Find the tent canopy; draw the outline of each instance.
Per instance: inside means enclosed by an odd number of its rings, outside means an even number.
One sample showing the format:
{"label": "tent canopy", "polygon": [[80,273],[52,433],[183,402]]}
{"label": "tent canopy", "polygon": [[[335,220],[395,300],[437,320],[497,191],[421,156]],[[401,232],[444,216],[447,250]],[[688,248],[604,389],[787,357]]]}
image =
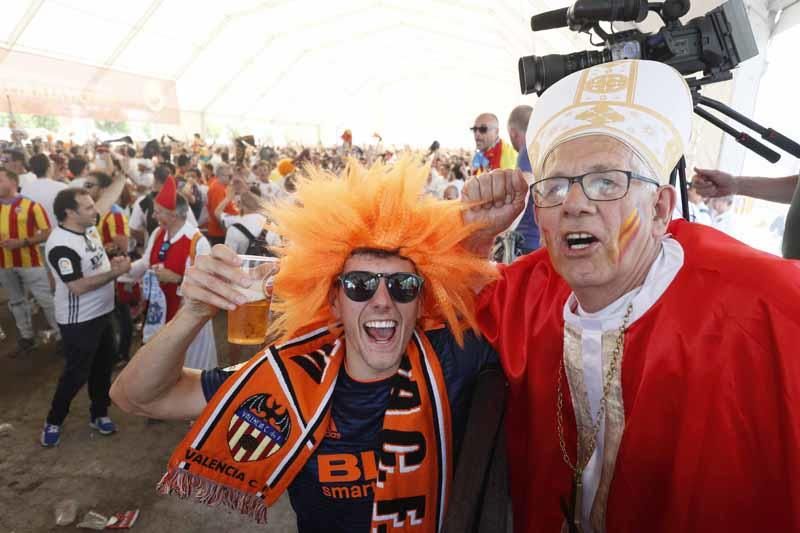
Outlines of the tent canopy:
{"label": "tent canopy", "polygon": [[181,0],[17,0],[4,5],[4,17],[0,18],[0,47],[176,82],[177,105],[184,121],[200,128],[209,123],[241,124],[240,129],[261,123],[312,128],[324,137],[350,127],[358,141],[377,132],[391,142],[425,144],[434,138],[459,144],[469,141],[468,127],[476,114],[486,111],[498,113],[503,123],[510,108],[522,101],[517,76],[517,60],[521,55],[567,52],[589,45],[567,29],[534,36],[529,29],[530,15],[562,5],[545,1],[405,0],[344,0],[340,1],[250,0],[201,0],[188,3]]}
{"label": "tent canopy", "polygon": [[[566,5],[563,0],[302,0],[192,0],[14,0],[5,3],[0,21],[0,48],[115,72],[116,93],[142,93],[150,107],[170,110],[184,132],[199,131],[221,126],[263,135],[276,130],[292,130],[305,141],[331,142],[346,128],[352,129],[356,143],[366,142],[377,132],[390,144],[428,145],[435,138],[446,146],[472,144],[468,129],[477,113],[494,111],[503,126],[510,110],[519,103],[533,103],[536,97],[520,95],[517,67],[519,56],[567,53],[592,48],[587,37],[564,29],[531,33],[529,16]],[[695,0],[690,16],[703,13],[719,1]],[[118,107],[128,120],[148,120],[145,115],[123,104]],[[69,69],[57,79],[67,82]],[[653,14],[647,22],[659,22]]]}

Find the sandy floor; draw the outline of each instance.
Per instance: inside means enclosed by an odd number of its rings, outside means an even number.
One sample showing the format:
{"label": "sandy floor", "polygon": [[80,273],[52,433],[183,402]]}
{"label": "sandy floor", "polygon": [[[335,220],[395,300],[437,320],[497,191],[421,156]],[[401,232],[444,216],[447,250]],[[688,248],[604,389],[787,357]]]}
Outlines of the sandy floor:
{"label": "sandy floor", "polygon": [[[118,434],[102,437],[88,427],[88,397],[83,390],[75,399],[63,430],[61,444],[55,449],[43,449],[38,442],[41,429],[63,363],[61,358],[53,354],[53,345],[44,345],[25,357],[9,358],[16,344],[16,329],[3,298],[0,302],[0,322],[9,337],[0,343],[0,424],[11,423],[15,429],[0,435],[0,524],[0,533],[89,531],[71,526],[55,526],[54,507],[60,500],[73,499],[79,503],[78,519],[91,509],[105,515],[138,508],[142,511],[133,529],[142,532],[211,532],[234,531],[242,533],[267,531],[284,532],[296,531],[294,516],[286,496],[271,510],[269,525],[260,526],[223,510],[183,501],[171,496],[159,497],[153,489],[163,472],[170,453],[188,428],[187,422],[173,422],[148,425],[144,419],[124,414],[113,406],[110,415],[120,428]],[[228,362],[224,317],[219,317],[215,326],[218,344],[224,352],[220,358],[223,364]]]}

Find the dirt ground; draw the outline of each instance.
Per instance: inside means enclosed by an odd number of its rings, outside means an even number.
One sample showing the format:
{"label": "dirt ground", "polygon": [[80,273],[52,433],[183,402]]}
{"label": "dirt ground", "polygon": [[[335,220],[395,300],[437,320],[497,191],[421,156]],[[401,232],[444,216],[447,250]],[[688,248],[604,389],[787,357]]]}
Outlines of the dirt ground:
{"label": "dirt ground", "polygon": [[[112,436],[102,436],[88,427],[88,396],[83,390],[75,399],[63,429],[60,446],[52,449],[42,448],[39,443],[40,433],[63,363],[51,344],[41,346],[26,356],[11,358],[16,346],[16,327],[0,291],[0,323],[8,336],[0,345],[0,424],[11,423],[13,429],[0,435],[0,533],[57,532],[88,531],[74,527],[87,511],[94,510],[106,516],[123,511],[140,509],[140,515],[132,530],[143,532],[195,533],[236,531],[240,533],[261,532],[296,532],[295,518],[286,495],[270,510],[268,526],[257,525],[248,519],[223,510],[156,494],[155,486],[163,473],[169,456],[188,428],[188,422],[167,422],[148,425],[145,419],[125,414],[112,406],[110,414],[120,430]],[[78,501],[78,520],[70,526],[55,526],[54,507],[65,498]],[[224,313],[214,321],[221,365],[228,363]],[[34,322],[41,325],[41,312]]]}

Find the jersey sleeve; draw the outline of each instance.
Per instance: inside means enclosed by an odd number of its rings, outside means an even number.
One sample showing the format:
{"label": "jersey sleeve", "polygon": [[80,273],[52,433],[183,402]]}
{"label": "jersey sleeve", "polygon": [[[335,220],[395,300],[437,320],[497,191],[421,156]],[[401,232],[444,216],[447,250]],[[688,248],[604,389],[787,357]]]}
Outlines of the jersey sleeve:
{"label": "jersey sleeve", "polygon": [[230,370],[221,368],[216,368],[214,369],[201,371],[201,383],[204,396],[207,402],[209,401],[221,386],[234,372]]}
{"label": "jersey sleeve", "polygon": [[38,203],[34,202],[31,207],[31,210],[34,218],[36,229],[40,231],[45,231],[50,229],[51,225],[45,212],[42,206]]}
{"label": "jersey sleeve", "polygon": [[459,346],[451,332],[445,328],[426,332],[439,357],[448,385],[452,384],[460,387],[471,382],[483,368],[489,365],[498,363],[498,356],[491,344],[484,338],[476,336],[472,330],[464,333],[464,347]]}
{"label": "jersey sleeve", "polygon": [[66,246],[54,246],[48,253],[48,260],[53,270],[65,284],[82,278],[81,259],[78,253],[74,250]]}

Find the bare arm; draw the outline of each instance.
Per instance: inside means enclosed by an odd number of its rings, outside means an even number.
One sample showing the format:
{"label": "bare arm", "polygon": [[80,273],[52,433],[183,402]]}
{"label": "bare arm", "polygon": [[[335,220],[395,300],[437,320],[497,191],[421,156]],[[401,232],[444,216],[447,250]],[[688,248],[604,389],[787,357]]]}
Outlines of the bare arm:
{"label": "bare arm", "polygon": [[736,176],[717,170],[695,168],[695,173],[691,181],[699,195],[710,197],[716,197],[734,195],[741,195],[781,203],[790,203],[798,182],[798,175],[777,178]]}
{"label": "bare arm", "polygon": [[14,250],[33,245],[37,245],[46,240],[52,230],[48,229],[46,230],[41,230],[36,234],[34,236],[23,239],[7,239],[0,241],[0,247],[9,249],[10,250]]}
{"label": "bare arm", "polygon": [[85,293],[96,289],[110,282],[130,270],[130,260],[126,257],[116,257],[111,260],[111,270],[91,276],[85,277],[65,283],[72,294],[79,296]]}
{"label": "bare arm", "polygon": [[111,166],[109,172],[113,171],[112,176],[112,183],[101,191],[99,199],[95,203],[95,208],[101,216],[105,215],[111,208],[112,205],[116,202],[120,195],[125,184],[126,177],[124,173],[115,170],[109,154],[107,164]]}
{"label": "bare arm", "polygon": [[41,230],[31,237],[28,237],[27,240],[29,245],[37,245],[47,240],[52,230],[53,229],[47,229],[45,230]]}
{"label": "bare arm", "polygon": [[115,404],[124,411],[139,415],[163,419],[191,419],[199,416],[206,404],[200,380],[201,372],[193,369],[183,368],[186,351],[209,317],[195,315],[189,308],[183,306],[171,321],[162,328],[153,339],[139,349],[114,382],[110,391],[110,395]]}
{"label": "bare arm", "polygon": [[211,254],[199,256],[194,265],[188,268],[181,289],[185,304],[171,321],[162,328],[157,335],[139,350],[117,378],[111,389],[111,399],[123,410],[136,414],[167,419],[197,418],[206,404],[198,371],[183,368],[185,354],[192,341],[206,322],[220,309],[233,309],[247,299],[236,289],[247,286],[252,282],[239,268],[239,260],[234,251],[222,245],[216,245]]}
{"label": "bare arm", "polygon": [[780,203],[790,203],[798,182],[798,175],[779,178],[749,177],[737,177],[736,179],[738,194]]}

